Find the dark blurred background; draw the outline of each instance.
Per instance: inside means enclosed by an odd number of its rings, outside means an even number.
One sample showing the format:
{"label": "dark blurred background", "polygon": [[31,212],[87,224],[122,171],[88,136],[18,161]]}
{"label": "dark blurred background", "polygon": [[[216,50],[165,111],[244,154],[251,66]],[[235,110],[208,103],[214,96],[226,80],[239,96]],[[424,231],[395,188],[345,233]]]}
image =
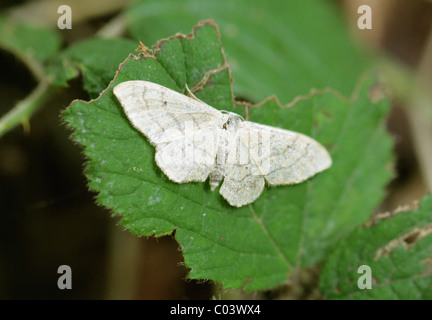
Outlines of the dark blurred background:
{"label": "dark blurred background", "polygon": [[[69,140],[69,132],[60,120],[60,113],[74,99],[89,99],[83,90],[81,79],[70,81],[70,87],[58,93],[39,111],[32,117],[29,133],[20,126],[0,138],[0,299],[104,299],[108,298],[143,299],[205,299],[224,294],[213,283],[185,280],[188,271],[181,265],[182,257],[177,244],[170,236],[155,239],[134,237],[117,225],[119,218],[114,216],[106,209],[96,206],[94,199],[95,195],[88,191],[83,173],[83,157],[80,148]],[[359,4],[370,4],[373,9],[373,29],[363,33],[353,28],[352,35],[366,51],[384,52],[415,74],[428,79],[431,85],[432,45],[432,2],[417,0],[347,1],[337,2],[341,13],[349,26],[356,25]],[[420,198],[429,190],[414,139],[419,139],[413,131],[413,121],[407,113],[406,101],[394,99],[387,129],[396,136],[397,177],[388,188],[388,196],[377,211],[391,210]],[[0,115],[4,114],[19,100],[24,98],[37,84],[25,66],[9,52],[0,49]],[[121,10],[125,2],[117,1],[90,1],[99,4],[101,10],[74,22],[74,28],[62,34],[66,45],[91,36]],[[61,265],[70,265],[73,271],[73,290],[58,290],[57,285],[57,268]],[[0,13],[31,1],[1,0]],[[280,291],[255,294],[257,298],[275,298]],[[285,292],[285,298],[307,298],[307,296],[292,296]],[[431,134],[426,132],[422,142]]]}

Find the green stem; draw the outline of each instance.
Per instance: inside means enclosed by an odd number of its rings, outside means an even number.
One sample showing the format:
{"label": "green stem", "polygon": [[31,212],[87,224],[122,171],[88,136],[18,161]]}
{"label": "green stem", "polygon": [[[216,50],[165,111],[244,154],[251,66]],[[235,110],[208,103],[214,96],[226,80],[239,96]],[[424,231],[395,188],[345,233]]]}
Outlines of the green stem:
{"label": "green stem", "polygon": [[420,109],[429,120],[432,121],[432,109],[429,107],[432,100],[432,93],[427,88],[426,84],[419,81],[415,73],[397,62],[385,56],[384,58],[378,59],[377,66],[383,76],[385,83],[387,83],[391,89],[394,96],[398,99],[403,102],[402,106],[408,108],[415,108]]}
{"label": "green stem", "polygon": [[399,64],[387,58],[379,61],[379,65],[386,82],[392,90],[395,97],[404,103],[400,104],[406,108],[407,117],[410,124],[413,144],[415,149],[423,180],[430,192],[432,189],[432,169],[430,165],[432,156],[432,95],[430,90],[428,90],[431,84],[429,78],[432,53],[432,28],[431,30],[427,45],[419,66],[417,72],[408,70]]}
{"label": "green stem", "polygon": [[46,100],[50,97],[53,90],[51,86],[47,85],[47,83],[40,83],[34,91],[27,97],[23,100],[17,103],[15,107],[12,109],[0,119],[0,137],[16,126],[20,124],[24,124],[30,119],[31,115],[43,105]]}
{"label": "green stem", "polygon": [[15,127],[20,124],[27,124],[32,114],[42,107],[45,102],[52,96],[54,89],[49,83],[43,69],[42,65],[37,62],[30,57],[16,52],[12,52],[23,61],[33,74],[38,82],[37,87],[23,100],[19,102],[8,112],[0,119],[0,137]]}

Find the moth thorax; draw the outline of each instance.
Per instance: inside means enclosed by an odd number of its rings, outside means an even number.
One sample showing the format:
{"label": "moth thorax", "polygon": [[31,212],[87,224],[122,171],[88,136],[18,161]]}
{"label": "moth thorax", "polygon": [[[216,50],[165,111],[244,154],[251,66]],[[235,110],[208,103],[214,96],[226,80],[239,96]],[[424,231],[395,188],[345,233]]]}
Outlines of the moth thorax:
{"label": "moth thorax", "polygon": [[230,115],[227,120],[223,125],[223,128],[229,131],[236,131],[239,124],[241,120],[240,119],[238,115]]}

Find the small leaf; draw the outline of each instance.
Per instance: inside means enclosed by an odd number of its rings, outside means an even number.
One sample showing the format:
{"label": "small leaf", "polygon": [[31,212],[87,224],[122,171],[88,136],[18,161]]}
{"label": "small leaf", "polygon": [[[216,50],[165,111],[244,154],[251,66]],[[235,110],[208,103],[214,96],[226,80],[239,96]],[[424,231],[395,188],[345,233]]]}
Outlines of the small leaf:
{"label": "small leaf", "polygon": [[84,146],[88,160],[86,172],[91,190],[99,191],[98,202],[123,216],[121,224],[136,234],[161,236],[173,232],[182,249],[186,266],[190,268],[189,278],[219,280],[226,288],[243,287],[249,290],[270,288],[284,282],[293,269],[311,265],[323,259],[337,240],[351,231],[358,224],[366,221],[370,213],[383,197],[383,188],[392,175],[386,168],[391,159],[391,141],[384,129],[384,118],[388,110],[388,103],[383,100],[374,104],[367,98],[373,79],[365,80],[353,100],[348,100],[330,92],[315,93],[290,108],[283,108],[272,98],[258,108],[249,108],[250,120],[256,122],[305,133],[325,145],[331,153],[334,163],[332,168],[301,184],[266,189],[258,200],[250,206],[236,208],[229,206],[217,191],[212,192],[207,183],[173,184],[160,170],[154,162],[154,149],[142,135],[132,127],[112,93],[112,88],[118,83],[129,80],[148,80],[181,92],[186,92],[185,87],[199,89],[195,96],[216,108],[246,114],[245,107],[233,104],[230,74],[226,64],[217,28],[212,22],[201,22],[188,37],[179,35],[159,42],[155,49],[155,57],[145,53],[138,57],[132,56],[124,62],[115,79],[97,100],[88,102],[76,101],[64,113],[65,121],[74,129],[73,138]]}
{"label": "small leaf", "polygon": [[[326,297],[332,299],[422,299],[431,300],[432,298],[432,195],[427,195],[418,209],[405,212],[399,212],[393,217],[387,215],[389,219],[379,221],[370,226],[357,229],[341,242],[330,256],[323,269],[320,284],[321,290]],[[361,275],[357,271],[360,265],[367,265],[371,268],[373,281],[372,289],[359,289],[357,282]]]}
{"label": "small leaf", "polygon": [[60,46],[60,36],[54,31],[46,28],[33,26],[28,24],[1,16],[0,17],[0,46],[15,53],[15,54],[26,55],[40,62],[46,61],[56,53]]}
{"label": "small leaf", "polygon": [[64,51],[53,60],[48,68],[48,74],[53,77],[53,84],[59,86],[67,86],[67,82],[77,76],[81,72],[83,76],[83,87],[93,98],[98,96],[107,86],[114,76],[119,65],[129,53],[133,52],[138,45],[136,41],[121,39],[103,39],[93,38],[72,46]]}

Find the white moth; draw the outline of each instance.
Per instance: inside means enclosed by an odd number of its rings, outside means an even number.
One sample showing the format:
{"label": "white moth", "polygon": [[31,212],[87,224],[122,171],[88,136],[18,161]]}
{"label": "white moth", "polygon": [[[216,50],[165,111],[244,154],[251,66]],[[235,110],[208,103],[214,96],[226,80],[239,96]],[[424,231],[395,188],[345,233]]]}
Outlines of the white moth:
{"label": "white moth", "polygon": [[157,164],[170,180],[180,184],[195,181],[204,182],[209,178],[212,191],[223,181],[219,192],[232,206],[240,207],[255,201],[263,191],[266,182],[271,186],[299,183],[330,167],[332,163],[330,155],[321,144],[309,137],[299,133],[243,120],[238,114],[220,111],[195,98],[191,98],[155,83],[144,81],[129,81],[118,84],[113,90],[132,125],[145,136],[156,149],[155,158]]}

